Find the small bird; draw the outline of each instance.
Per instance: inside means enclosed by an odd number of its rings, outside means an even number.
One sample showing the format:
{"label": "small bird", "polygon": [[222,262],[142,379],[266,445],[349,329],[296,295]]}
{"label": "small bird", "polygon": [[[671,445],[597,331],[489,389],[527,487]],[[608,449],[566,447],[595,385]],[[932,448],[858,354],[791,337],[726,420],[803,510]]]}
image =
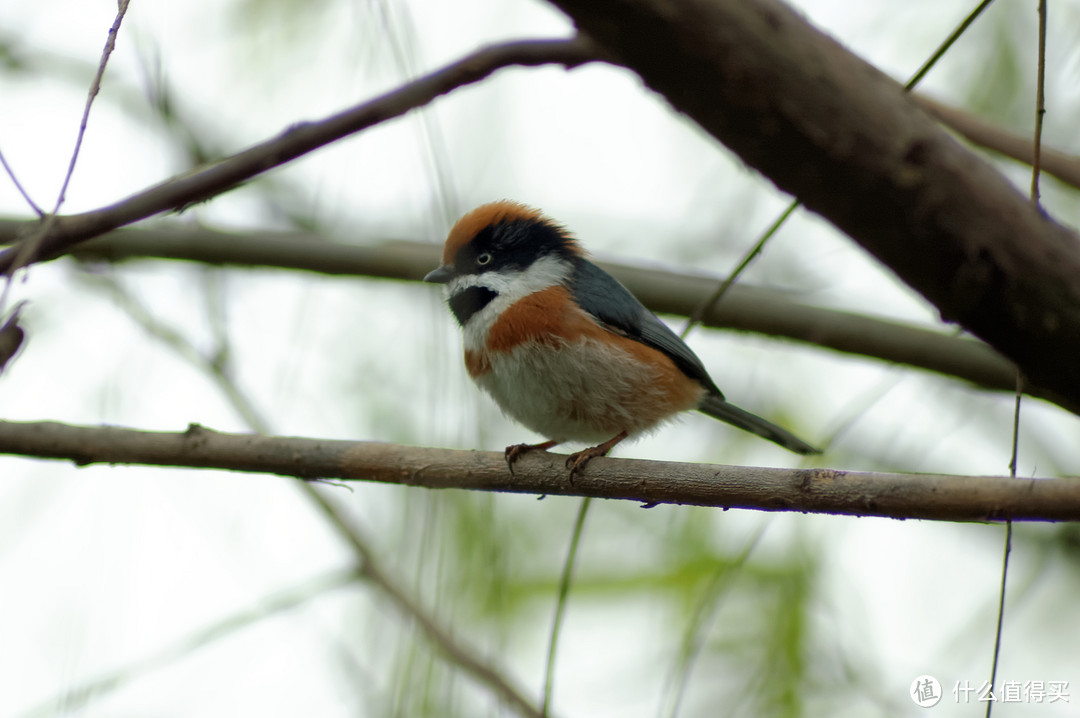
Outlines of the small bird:
{"label": "small bird", "polygon": [[647,432],[680,412],[695,409],[803,455],[821,452],[786,430],[727,402],[694,352],[616,279],[590,261],[576,240],[564,228],[534,208],[506,200],[483,205],[464,215],[448,233],[440,266],[427,274],[424,281],[445,284],[448,305],[463,330],[465,368],[473,380],[496,401],[504,413],[548,440],[538,444],[516,444],[505,449],[509,469],[521,455],[532,450],[546,450],[564,442],[601,443],[567,457],[571,479],[594,457],[606,455],[619,441]]}

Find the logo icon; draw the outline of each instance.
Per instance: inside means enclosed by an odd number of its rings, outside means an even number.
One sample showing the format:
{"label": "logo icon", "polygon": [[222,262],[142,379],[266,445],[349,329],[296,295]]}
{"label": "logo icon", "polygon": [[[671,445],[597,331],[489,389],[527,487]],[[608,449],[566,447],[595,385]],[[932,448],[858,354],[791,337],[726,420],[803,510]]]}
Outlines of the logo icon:
{"label": "logo icon", "polygon": [[936,678],[930,675],[920,675],[912,681],[909,694],[916,705],[926,708],[932,707],[938,704],[942,697],[942,692],[940,683]]}

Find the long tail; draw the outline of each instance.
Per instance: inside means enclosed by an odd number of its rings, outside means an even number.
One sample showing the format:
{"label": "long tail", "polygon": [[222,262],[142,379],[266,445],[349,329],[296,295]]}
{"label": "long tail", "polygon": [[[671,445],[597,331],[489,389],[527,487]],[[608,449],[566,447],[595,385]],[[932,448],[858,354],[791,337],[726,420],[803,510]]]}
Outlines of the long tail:
{"label": "long tail", "polygon": [[720,396],[708,394],[699,407],[700,412],[762,437],[798,454],[808,455],[821,453],[820,449],[813,447],[786,430],[767,421],[728,402]]}

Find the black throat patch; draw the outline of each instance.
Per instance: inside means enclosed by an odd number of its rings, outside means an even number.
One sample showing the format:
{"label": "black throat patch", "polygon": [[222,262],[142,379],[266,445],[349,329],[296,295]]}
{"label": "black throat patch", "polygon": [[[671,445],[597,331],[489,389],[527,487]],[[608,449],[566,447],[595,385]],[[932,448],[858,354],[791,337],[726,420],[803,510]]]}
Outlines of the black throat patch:
{"label": "black throat patch", "polygon": [[449,307],[461,326],[465,325],[471,317],[488,305],[497,295],[495,291],[485,287],[471,286],[450,296],[448,300]]}

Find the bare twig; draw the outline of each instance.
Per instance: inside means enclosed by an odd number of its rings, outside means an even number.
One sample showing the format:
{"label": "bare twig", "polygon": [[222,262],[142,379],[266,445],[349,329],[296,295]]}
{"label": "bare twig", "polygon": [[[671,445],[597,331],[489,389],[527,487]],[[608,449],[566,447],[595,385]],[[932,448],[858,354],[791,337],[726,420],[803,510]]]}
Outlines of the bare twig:
{"label": "bare twig", "polygon": [[541,712],[510,679],[495,666],[480,658],[479,650],[451,634],[395,580],[382,568],[362,531],[311,484],[304,484],[302,490],[321,509],[328,520],[348,542],[356,555],[363,560],[362,572],[405,616],[413,620],[425,637],[451,664],[460,668],[480,683],[489,688],[518,714],[527,718],[546,718]]}
{"label": "bare twig", "polygon": [[1038,29],[1038,46],[1035,121],[1034,135],[1032,143],[1032,176],[1030,194],[1031,201],[1038,209],[1040,202],[1040,196],[1039,183],[1041,170],[1042,136],[1044,117],[1046,111],[1045,104],[1046,33],[1047,0],[1039,0],[1038,7],[1039,20]]}
{"label": "bare twig", "polygon": [[[78,242],[141,219],[169,210],[179,210],[225,192],[260,174],[337,140],[403,114],[459,87],[482,80],[497,70],[512,65],[530,66],[557,63],[572,67],[597,59],[592,45],[582,37],[565,40],[536,40],[512,42],[489,46],[443,68],[413,81],[373,100],[319,121],[295,124],[276,137],[220,161],[168,180],[105,208],[81,214],[59,217],[47,227],[42,226],[20,244],[0,254],[0,272],[10,272],[18,256],[27,251],[26,263],[57,256]],[[33,251],[25,249],[36,241]]]}
{"label": "bare twig", "polygon": [[[5,299],[10,283],[10,279],[16,270],[32,261],[41,249],[45,239],[56,222],[58,213],[66,198],[66,193],[74,172],[88,124],[91,109],[100,89],[102,80],[109,60],[115,47],[116,39],[129,5],[129,0],[119,0],[117,12],[108,34],[96,72],[89,88],[73,151],[52,213],[43,219],[40,230],[26,239],[21,246],[8,251],[13,253],[17,251],[12,258],[10,266],[5,266],[3,271],[9,279],[4,291]],[[5,303],[0,299],[0,308]]]}
{"label": "bare twig", "polygon": [[46,213],[35,203],[26,190],[17,178],[12,167],[9,164],[3,153],[0,151],[0,163],[18,191],[36,214],[40,217]]}
{"label": "bare twig", "polygon": [[763,535],[767,524],[763,524],[746,542],[744,547],[731,562],[718,566],[709,580],[690,616],[682,639],[677,660],[667,681],[670,707],[667,718],[678,718],[693,669],[699,658],[708,633],[719,610],[719,603],[725,591],[730,589]]}
{"label": "bare twig", "polygon": [[766,244],[779,230],[800,205],[799,200],[794,200],[780,214],[759,238],[735,268],[720,282],[715,290],[691,312],[687,322],[679,336],[685,339],[695,325],[702,323],[705,314],[715,307],[720,300],[734,285],[735,280],[744,272],[755,258],[761,254]]}
{"label": "bare twig", "polygon": [[215,384],[246,425],[252,430],[261,433],[269,433],[269,424],[249,397],[236,384],[226,363],[222,361],[219,348],[209,353],[200,349],[184,334],[157,317],[135,297],[112,275],[84,274],[78,278],[92,287],[106,293],[150,337],[159,341],[178,356],[206,374]]}
{"label": "bare twig", "polygon": [[[305,497],[316,505],[355,553],[362,575],[376,587],[407,617],[414,621],[428,641],[451,663],[487,687],[525,718],[539,718],[540,712],[498,668],[480,658],[477,649],[466,645],[452,636],[380,566],[370,545],[359,526],[311,484],[299,485]],[[96,278],[128,312],[130,316],[151,335],[212,378],[229,402],[252,429],[265,436],[269,431],[269,425],[234,380],[225,363],[201,352],[183,335],[155,318],[140,304],[130,297],[120,284],[110,279]]]}
{"label": "bare twig", "polygon": [[129,5],[129,0],[119,0],[117,13],[107,35],[106,43],[101,56],[97,70],[91,84],[80,122],[75,144],[64,179],[53,210],[54,214],[58,212],[66,198],[66,192],[72,178],[87,128],[90,112],[95,99],[100,91],[101,84],[108,62],[115,48],[116,39]]}
{"label": "bare twig", "polygon": [[935,50],[931,55],[904,85],[905,91],[911,91],[921,82],[930,71],[952,47],[955,43],[990,5],[994,0],[982,0],[972,11],[968,13],[960,23]]}
{"label": "bare twig", "polygon": [[[539,718],[540,712],[498,667],[481,659],[476,649],[454,638],[378,564],[373,550],[357,523],[332,503],[314,486],[304,483],[299,486],[306,498],[317,506],[354,552],[362,574],[400,610],[418,626],[425,637],[450,663],[466,672],[526,718]],[[113,279],[93,277],[127,310],[130,316],[152,336],[213,379],[225,397],[252,429],[262,435],[269,433],[269,425],[235,381],[217,350],[209,356],[199,350],[183,335],[154,317]]]}
{"label": "bare twig", "polygon": [[[913,100],[945,125],[976,145],[1029,165],[1034,165],[1034,145],[1030,136],[1023,136],[1008,131],[968,113],[940,102],[924,95],[913,95]],[[1080,156],[1045,147],[1040,142],[1040,172],[1054,176],[1066,184],[1080,188]]]}
{"label": "bare twig", "polygon": [[[1036,83],[1035,121],[1032,156],[1032,177],[1030,191],[1030,200],[1037,209],[1040,205],[1041,145],[1045,102],[1046,34],[1048,9],[1046,0],[1038,0],[1037,78]],[[1013,522],[1007,519],[1004,544],[996,626],[989,686],[994,687],[1000,661],[1007,585],[1013,537]],[[1010,464],[1010,478],[1016,479],[1018,464],[1020,419],[1023,390],[1023,378],[1018,371],[1015,396]],[[993,701],[988,701],[985,716],[991,718]]]}
{"label": "bare twig", "polygon": [[501,453],[408,447],[383,443],[227,434],[192,425],[184,432],[166,433],[107,427],[87,427],[48,422],[0,422],[0,453],[68,460],[80,465],[97,463],[175,466],[273,474],[308,479],[362,480],[443,489],[450,488],[534,494],[587,496],[637,501],[646,504],[667,503],[718,507],[960,521],[1024,520],[1029,521],[1080,521],[1080,481],[1069,479],[1014,480],[1010,478],[849,472],[827,469],[783,469],[597,458],[569,484],[561,455],[538,452],[521,459],[511,477]]}
{"label": "bare twig", "polygon": [[581,545],[581,538],[591,502],[591,497],[585,497],[581,502],[572,532],[570,544],[559,583],[555,611],[549,638],[544,675],[543,697],[541,711],[543,717],[547,718],[551,713],[556,654],[575,566]]}

